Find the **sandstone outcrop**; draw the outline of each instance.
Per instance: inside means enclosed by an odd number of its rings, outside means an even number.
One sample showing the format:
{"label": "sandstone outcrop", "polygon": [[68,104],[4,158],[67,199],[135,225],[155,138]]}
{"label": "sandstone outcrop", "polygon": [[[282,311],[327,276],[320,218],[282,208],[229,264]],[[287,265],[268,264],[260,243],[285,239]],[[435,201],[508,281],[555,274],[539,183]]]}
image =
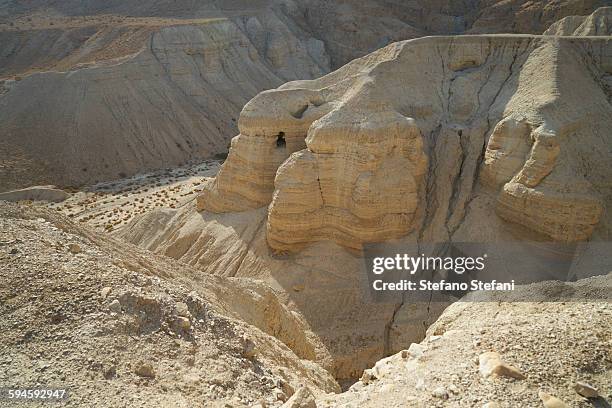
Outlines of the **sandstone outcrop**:
{"label": "sandstone outcrop", "polygon": [[420,132],[413,120],[393,111],[379,112],[366,112],[356,115],[345,112],[329,115],[319,121],[310,131],[307,141],[308,149],[295,153],[279,168],[274,182],[275,190],[267,219],[268,241],[273,248],[281,250],[291,250],[296,245],[320,240],[331,239],[344,246],[359,249],[362,242],[377,242],[400,237],[410,232],[418,205],[422,179],[427,170],[427,160],[423,151],[423,140]]}
{"label": "sandstone outcrop", "polygon": [[[234,139],[227,162],[198,199],[199,211],[230,212],[268,206],[267,241],[274,250],[293,251],[313,242],[331,240],[347,248],[360,249],[364,243],[384,241],[412,234],[416,239],[443,242],[462,229],[476,197],[488,197],[499,217],[554,240],[570,242],[588,239],[600,223],[609,191],[607,170],[612,160],[609,152],[610,94],[600,80],[610,75],[611,42],[608,38],[582,40],[531,36],[466,36],[455,38],[426,38],[393,44],[318,80],[291,82],[274,91],[263,92],[244,107],[239,123],[241,134]],[[429,65],[427,71],[420,68],[421,62]],[[601,231],[608,228],[606,219]]]}
{"label": "sandstone outcrop", "polygon": [[[240,134],[233,139],[230,153],[216,179],[207,185],[195,204],[174,210],[154,211],[136,219],[117,233],[126,240],[188,264],[205,273],[261,280],[279,292],[281,308],[267,295],[259,294],[262,304],[254,311],[275,310],[272,318],[259,328],[278,337],[299,355],[318,362],[341,381],[355,380],[373,362],[418,341],[446,304],[416,304],[404,295],[391,302],[374,302],[363,289],[368,286],[365,263],[358,250],[370,241],[397,239],[398,244],[427,246],[430,242],[500,242],[535,239],[568,241],[605,238],[609,230],[609,162],[610,95],[600,80],[610,73],[610,39],[537,36],[463,36],[426,38],[393,44],[314,81],[292,81],[277,89],[261,93],[246,105],[238,122]],[[530,206],[509,196],[516,189],[530,195]],[[300,327],[302,335],[292,335],[281,327]]]}
{"label": "sandstone outcrop", "polygon": [[553,24],[544,33],[544,35],[573,36],[608,36],[612,35],[612,7],[601,7],[589,15],[583,16],[582,15],[568,16]]}

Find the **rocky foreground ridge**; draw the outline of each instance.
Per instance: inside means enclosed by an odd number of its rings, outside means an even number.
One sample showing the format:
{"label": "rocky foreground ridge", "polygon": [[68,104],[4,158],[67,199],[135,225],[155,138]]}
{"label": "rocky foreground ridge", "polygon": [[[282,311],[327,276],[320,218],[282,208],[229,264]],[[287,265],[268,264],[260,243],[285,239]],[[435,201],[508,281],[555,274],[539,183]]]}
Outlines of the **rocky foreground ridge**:
{"label": "rocky foreground ridge", "polygon": [[[201,276],[197,271],[171,259],[155,256],[143,250],[94,232],[50,210],[0,202],[0,261],[3,270],[0,276],[0,382],[6,387],[23,387],[41,384],[70,390],[70,398],[60,406],[83,407],[155,406],[162,407],[246,407],[261,401],[275,403],[287,398],[303,384],[316,394],[339,391],[339,387],[331,375],[313,362],[299,358],[282,342],[244,321],[254,319],[272,322],[275,318],[271,310],[272,291],[253,281],[221,279],[213,276]],[[50,402],[44,401],[27,406],[47,406]],[[0,406],[14,406],[8,400],[1,400]],[[283,308],[279,306],[277,317],[281,319]]]}
{"label": "rocky foreground ridge", "polygon": [[[347,392],[319,398],[317,407],[481,407],[485,408],[516,407],[562,408],[567,407],[606,407],[611,398],[612,358],[610,339],[611,306],[608,300],[612,282],[609,275],[580,281],[565,289],[574,292],[574,301],[542,303],[524,302],[510,303],[499,297],[497,302],[459,302],[451,305],[429,329],[425,340],[418,344],[412,344],[407,349],[379,361],[360,378]],[[513,295],[529,300],[537,292],[547,289],[551,283],[522,288]],[[601,301],[592,300],[584,302],[585,293],[602,295]]]}

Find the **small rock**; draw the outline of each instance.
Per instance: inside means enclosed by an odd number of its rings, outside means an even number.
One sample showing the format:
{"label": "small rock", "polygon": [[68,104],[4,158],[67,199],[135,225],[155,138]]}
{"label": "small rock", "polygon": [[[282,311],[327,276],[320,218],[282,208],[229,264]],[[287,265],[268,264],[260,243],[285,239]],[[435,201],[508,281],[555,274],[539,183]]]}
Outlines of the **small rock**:
{"label": "small rock", "polygon": [[292,386],[286,381],[282,379],[277,379],[274,383],[276,387],[282,390],[284,394],[288,397],[290,397],[294,394],[294,390]]}
{"label": "small rock", "polygon": [[275,400],[284,402],[287,401],[287,397],[283,391],[277,388],[275,388],[274,390],[273,388],[272,394]]}
{"label": "small rock", "polygon": [[190,320],[186,317],[178,316],[176,319],[177,325],[179,328],[185,331],[186,331],[190,330],[191,326],[191,324]]}
{"label": "small rock", "polygon": [[598,389],[597,389],[593,386],[587,383],[583,382],[577,382],[574,386],[574,390],[580,395],[586,398],[598,398],[599,394]]}
{"label": "small rock", "polygon": [[367,369],[365,370],[364,370],[362,375],[360,379],[361,382],[366,385],[371,383],[372,382],[377,379],[377,378],[372,371],[373,370]]}
{"label": "small rock", "polygon": [[116,377],[116,367],[114,366],[109,366],[104,368],[103,369],[103,374],[104,378],[108,380],[112,379]]}
{"label": "small rock", "polygon": [[256,353],[255,343],[247,337],[243,335],[242,340],[242,351],[241,353],[242,357],[249,359],[255,357]]}
{"label": "small rock", "polygon": [[559,399],[558,398],[546,393],[540,391],[538,394],[543,403],[544,407],[547,408],[569,408],[569,406]]}
{"label": "small rock", "polygon": [[190,313],[187,305],[183,302],[177,302],[175,306],[175,309],[178,316],[186,317],[190,317]]}
{"label": "small rock", "polygon": [[518,369],[503,362],[499,354],[495,352],[487,352],[479,355],[479,371],[484,378],[494,375],[495,376],[500,376],[509,377],[517,379],[524,379],[525,377]]}
{"label": "small rock", "polygon": [[402,350],[401,353],[401,358],[403,359],[407,359],[409,357],[409,353],[408,350]]}
{"label": "small rock", "polygon": [[69,251],[73,254],[78,254],[82,252],[82,251],[81,247],[78,244],[74,243],[70,243],[68,249],[69,247]]}
{"label": "small rock", "polygon": [[108,306],[110,311],[116,313],[120,313],[122,309],[121,310],[121,305],[119,301],[116,299],[115,298]]}
{"label": "small rock", "polygon": [[448,399],[449,396],[447,390],[443,387],[438,387],[432,391],[432,396],[436,398],[444,399]]}
{"label": "small rock", "polygon": [[311,392],[307,387],[304,386],[299,388],[289,400],[282,405],[282,408],[316,408],[316,404],[314,396]]}
{"label": "small rock", "polygon": [[408,351],[408,353],[413,357],[418,358],[422,356],[426,350],[427,348],[421,344],[413,343],[409,346]]}
{"label": "small rock", "polygon": [[156,374],[151,364],[147,363],[140,363],[136,368],[134,372],[136,374],[141,377],[150,378],[155,378]]}
{"label": "small rock", "polygon": [[100,292],[100,297],[101,295],[102,299],[106,299],[110,293],[111,293],[112,289],[111,287],[103,287]]}

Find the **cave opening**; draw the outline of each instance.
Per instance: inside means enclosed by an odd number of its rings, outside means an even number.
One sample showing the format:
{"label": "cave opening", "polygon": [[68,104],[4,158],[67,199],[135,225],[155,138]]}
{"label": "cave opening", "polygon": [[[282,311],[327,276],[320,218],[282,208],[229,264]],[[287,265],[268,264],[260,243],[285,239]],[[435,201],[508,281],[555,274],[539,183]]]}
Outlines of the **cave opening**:
{"label": "cave opening", "polygon": [[277,148],[282,148],[286,147],[285,133],[281,131],[281,132],[278,133],[276,143]]}

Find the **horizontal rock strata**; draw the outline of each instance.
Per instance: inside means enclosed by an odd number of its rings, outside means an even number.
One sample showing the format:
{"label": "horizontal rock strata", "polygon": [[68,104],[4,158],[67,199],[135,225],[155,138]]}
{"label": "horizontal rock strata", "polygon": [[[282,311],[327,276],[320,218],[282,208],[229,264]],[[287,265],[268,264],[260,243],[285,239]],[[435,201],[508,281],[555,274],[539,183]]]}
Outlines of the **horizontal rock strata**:
{"label": "horizontal rock strata", "polygon": [[492,196],[498,217],[551,239],[570,242],[589,238],[600,221],[609,189],[607,166],[612,162],[609,150],[610,94],[599,80],[611,74],[612,45],[608,39],[523,36],[466,36],[458,38],[436,37],[396,43],[350,64],[318,80],[293,82],[255,97],[243,110],[239,123],[241,134],[234,139],[230,155],[219,174],[198,199],[200,211],[229,212],[268,206],[267,240],[274,250],[293,251],[313,242],[330,240],[349,248],[360,249],[364,243],[384,241],[414,233],[423,239],[445,240],[461,229],[476,195]]}

